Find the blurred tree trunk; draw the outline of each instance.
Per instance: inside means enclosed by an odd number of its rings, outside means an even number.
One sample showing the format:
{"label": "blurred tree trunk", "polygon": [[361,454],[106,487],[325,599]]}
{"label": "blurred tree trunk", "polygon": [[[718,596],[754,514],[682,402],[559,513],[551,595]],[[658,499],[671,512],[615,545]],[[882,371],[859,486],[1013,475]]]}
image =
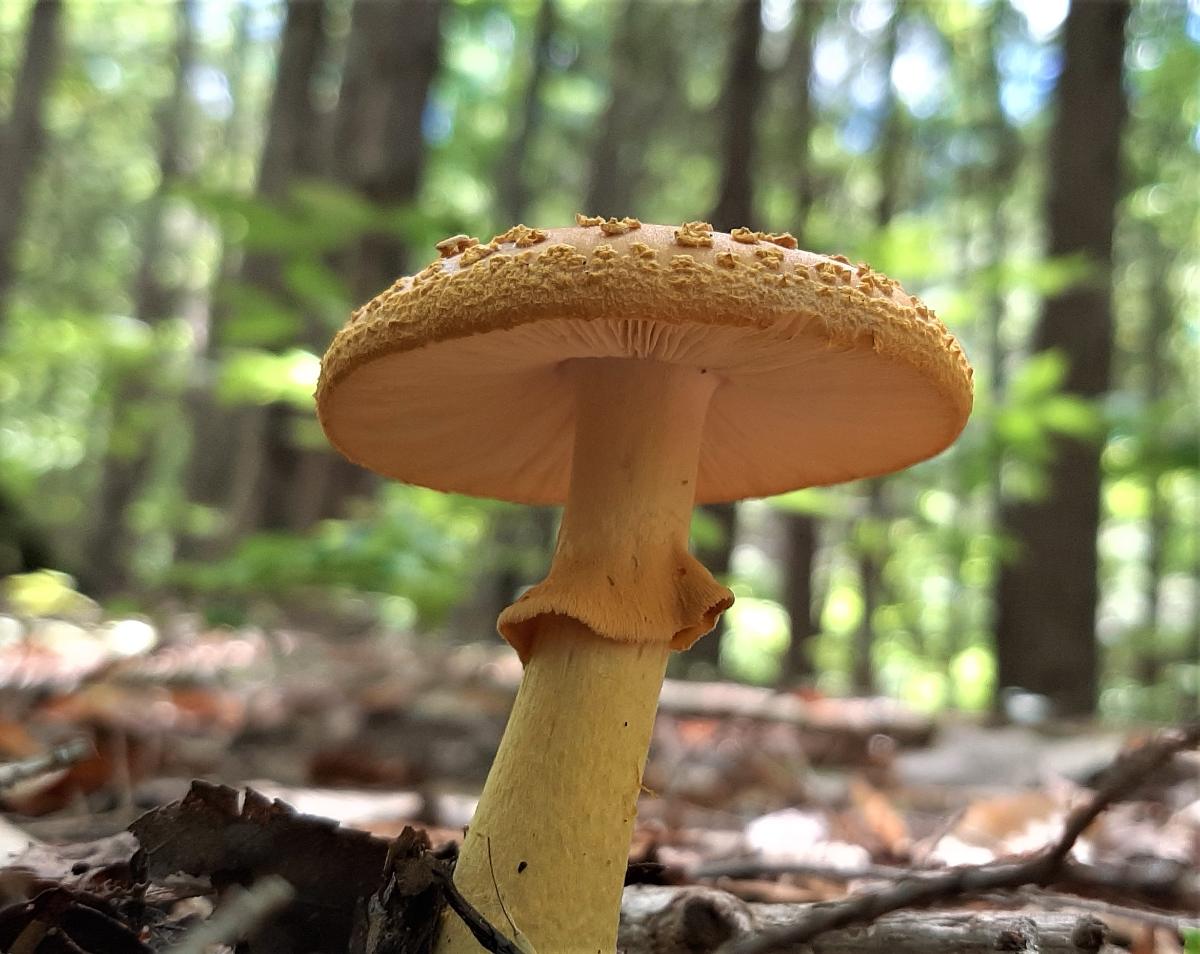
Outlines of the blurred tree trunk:
{"label": "blurred tree trunk", "polygon": [[49,89],[60,60],[62,5],[60,0],[37,0],[32,8],[25,38],[25,46],[21,65],[15,81],[12,106],[8,119],[0,131],[0,233],[0,322],[3,315],[15,276],[17,247],[35,172],[43,154],[45,143],[44,114]]}
{"label": "blurred tree trunk", "polygon": [[[136,423],[147,416],[138,411],[157,399],[148,378],[154,368],[140,368],[127,372],[115,385],[109,417],[109,440],[80,578],[92,593],[102,596],[119,591],[130,582],[136,544],[135,533],[129,523],[129,509],[145,483],[156,456],[157,422]],[[187,122],[188,78],[196,59],[195,0],[178,0],[175,7],[176,33],[172,90],[160,107],[157,123],[159,182],[145,209],[141,242],[141,258],[132,289],[135,318],[152,326],[176,315],[181,303],[181,290],[176,282],[164,276],[161,266],[162,255],[168,243],[166,212],[170,191],[178,184],[186,162],[183,141]]]}
{"label": "blurred tree trunk", "polygon": [[[38,0],[31,9],[21,66],[15,78],[10,114],[0,130],[0,228],[0,325],[2,329],[16,270],[17,249],[34,175],[41,160],[45,144],[44,113],[50,87],[60,60],[62,4],[59,0]],[[41,534],[16,503],[0,492],[0,574],[52,565],[52,556]]]}
{"label": "blurred tree trunk", "polygon": [[160,260],[169,245],[165,209],[170,190],[177,185],[184,170],[185,155],[182,145],[186,122],[189,74],[196,60],[196,34],[193,22],[196,0],[176,0],[177,33],[174,54],[174,77],[170,96],[161,104],[158,119],[158,149],[159,183],[145,211],[141,246],[142,253],[134,288],[134,314],[142,321],[157,323],[176,314],[180,301],[180,289],[177,283],[164,277]]}
{"label": "blurred tree trunk", "polygon": [[[781,514],[786,539],[785,552],[786,557],[783,599],[789,622],[789,644],[780,669],[779,684],[787,686],[815,675],[810,640],[819,630],[814,607],[812,578],[818,541],[818,525],[814,515],[788,511]],[[815,36],[822,7],[816,2],[802,2],[796,7],[794,31],[788,57],[787,79],[796,92],[791,116],[795,139],[791,149],[794,165],[797,218],[793,229],[802,247],[806,246],[804,234],[808,212],[813,202],[813,189],[810,165],[810,141],[813,123],[811,88]]]}
{"label": "blurred tree trunk", "polygon": [[[185,401],[189,435],[191,442],[183,479],[185,496],[189,504],[214,510],[224,505],[230,497],[229,464],[237,460],[234,448],[237,430],[237,415],[217,400],[215,389],[216,366],[214,340],[216,327],[225,317],[222,304],[210,293],[207,312],[194,326],[194,357]],[[241,0],[235,23],[235,38],[227,71],[233,108],[223,131],[222,149],[224,158],[222,181],[231,192],[239,187],[238,162],[247,152],[248,135],[246,78],[250,39],[251,0]],[[176,543],[176,557],[185,560],[199,559],[214,553],[219,534],[193,520],[183,527]],[[240,269],[240,257],[233,245],[225,244],[213,288],[218,293]]]}
{"label": "blurred tree trunk", "polygon": [[[287,13],[277,61],[276,81],[269,110],[267,132],[259,167],[257,194],[266,200],[284,202],[296,181],[322,174],[321,118],[312,81],[326,55],[329,41],[326,26],[327,12],[324,0],[288,0]],[[236,423],[221,439],[229,442],[233,466],[228,497],[229,523],[217,549],[225,549],[235,540],[255,531],[302,530],[312,521],[296,518],[292,502],[304,455],[293,441],[292,426],[296,414],[289,405],[281,404],[264,407],[244,407],[235,412]],[[278,255],[252,251],[243,261],[240,278],[279,299],[289,300]]]}
{"label": "blurred tree trunk", "polygon": [[[1120,196],[1120,140],[1127,109],[1122,81],[1125,24],[1130,10],[1127,0],[1088,4],[1073,1],[1063,29],[1064,65],[1058,84],[1056,110],[1049,148],[1048,189],[1045,209],[1050,257],[1085,254],[1096,271],[1090,281],[1046,300],[1033,342],[1033,350],[1058,349],[1070,362],[1064,389],[1086,398],[1097,398],[1108,390],[1113,336],[1111,277],[1115,209]],[[1098,656],[1094,633],[1097,602],[1097,535],[1100,511],[1100,447],[1092,442],[1056,436],[1046,495],[1038,501],[1008,501],[1003,512],[1003,530],[1016,543],[1017,556],[1002,566],[997,587],[997,646],[999,687],[1018,687],[1047,696],[1061,715],[1085,714],[1094,711],[1098,688]]]}
{"label": "blurred tree trunk", "polygon": [[[762,33],[761,0],[739,0],[735,10],[726,82],[721,103],[721,175],[718,199],[710,215],[714,228],[724,232],[740,226],[751,227],[755,220],[753,171],[757,153],[757,121],[762,101],[764,73],[758,54]],[[711,504],[704,508],[720,527],[721,537],[718,542],[701,550],[698,557],[718,580],[726,581],[731,568],[731,559],[737,531],[736,507],[734,503]],[[723,619],[713,632],[698,642],[688,654],[692,662],[706,662],[719,669],[725,625]]]}
{"label": "blurred tree trunk", "polygon": [[[876,611],[886,598],[883,571],[887,558],[886,535],[887,511],[885,481],[881,477],[866,482],[867,495],[865,512],[860,530],[858,559],[862,605],[862,617],[853,647],[852,684],[855,693],[866,695],[876,692],[873,662],[873,649],[876,636],[874,625]],[[882,232],[891,224],[897,206],[903,151],[903,125],[900,105],[890,78],[897,52],[904,7],[897,4],[886,29],[882,56],[883,74],[886,79],[877,154],[878,193],[874,217],[876,228]]]}
{"label": "blurred tree trunk", "polygon": [[636,207],[638,184],[644,173],[643,157],[647,138],[653,131],[656,118],[673,113],[680,100],[678,51],[670,40],[661,41],[670,29],[670,18],[679,12],[672,5],[648,3],[643,0],[627,0],[617,15],[610,55],[608,100],[599,124],[599,132],[590,151],[591,160],[588,187],[583,210],[586,214],[619,217],[632,214]]}
{"label": "blurred tree trunk", "polygon": [[[281,408],[243,407],[231,409],[218,402],[211,389],[221,340],[221,325],[229,319],[218,291],[203,352],[198,362],[202,378],[191,396],[192,448],[187,477],[188,499],[206,508],[226,510],[226,523],[216,529],[185,536],[180,542],[180,556],[191,560],[216,557],[242,535],[269,522],[264,511],[273,493],[264,483],[266,458],[287,455],[289,443],[268,444],[270,438],[287,437],[287,428],[270,428],[268,421],[281,415]],[[310,82],[326,51],[324,0],[288,0],[263,146],[258,165],[257,196],[282,201],[295,179],[319,173],[318,148],[313,131],[318,127],[318,111]],[[219,283],[239,278],[273,296],[284,295],[277,255],[250,251],[238,264],[226,254]],[[230,115],[229,137],[238,137],[239,129]]]}
{"label": "blurred tree trunk", "polygon": [[[1200,612],[1192,612],[1189,660],[1193,667],[1192,679],[1187,694],[1190,699],[1190,709],[1195,715],[1200,715]],[[1200,486],[1194,489],[1194,502],[1192,516],[1191,539],[1192,564],[1191,569],[1193,600],[1193,606],[1200,601]]]}
{"label": "blurred tree trunk", "polygon": [[515,132],[510,138],[498,171],[496,190],[503,217],[502,228],[515,224],[527,214],[529,197],[528,165],[530,144],[539,127],[542,115],[542,96],[557,18],[554,0],[540,0],[530,53],[531,69],[521,101],[521,108],[515,119]]}
{"label": "blurred tree trunk", "polygon": [[[986,195],[989,239],[986,267],[994,274],[984,305],[988,345],[988,374],[992,406],[997,407],[1003,403],[1007,384],[1006,362],[1007,352],[1002,333],[1006,313],[1005,290],[999,276],[1007,256],[1010,238],[1005,206],[1013,185],[1021,158],[1021,141],[1005,115],[1001,99],[1002,85],[995,57],[1002,40],[1002,19],[1015,13],[999,3],[993,9],[985,31],[985,51],[982,57],[981,81],[987,91],[988,114],[985,120],[993,152],[993,161],[983,173],[985,180],[972,186]],[[990,490],[992,519],[998,520],[1002,507],[1000,473],[1002,462],[998,448],[992,455]]]}
{"label": "blurred tree trunk", "polygon": [[[358,0],[353,9],[345,70],[335,120],[332,179],[379,206],[396,206],[415,200],[425,159],[422,119],[430,87],[440,64],[441,0],[398,0],[388,3]],[[377,484],[374,475],[329,451],[303,453],[289,522],[296,530],[318,519],[345,515],[348,500],[369,495]],[[398,235],[380,232],[364,234],[346,260],[353,301],[362,303],[382,291],[407,270],[407,251]],[[317,350],[326,347],[331,330],[318,328]]]}
{"label": "blurred tree trunk", "polygon": [[1170,286],[1174,254],[1166,248],[1152,228],[1146,228],[1148,234],[1143,244],[1148,253],[1150,276],[1146,286],[1148,313],[1142,351],[1145,361],[1143,396],[1148,417],[1143,459],[1141,465],[1147,496],[1147,549],[1144,597],[1147,609],[1145,631],[1138,643],[1137,676],[1144,686],[1151,687],[1159,682],[1165,661],[1160,634],[1163,618],[1162,585],[1166,548],[1170,527],[1170,507],[1161,490],[1164,451],[1162,425],[1164,404],[1171,382],[1171,367],[1166,348],[1174,320],[1174,310]]}

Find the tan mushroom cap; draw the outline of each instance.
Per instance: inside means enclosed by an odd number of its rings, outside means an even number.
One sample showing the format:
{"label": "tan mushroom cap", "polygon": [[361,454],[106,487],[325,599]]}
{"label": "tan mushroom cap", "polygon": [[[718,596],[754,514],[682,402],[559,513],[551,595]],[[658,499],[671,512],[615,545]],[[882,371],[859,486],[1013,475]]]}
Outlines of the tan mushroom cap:
{"label": "tan mushroom cap", "polygon": [[952,443],[965,424],[972,404],[972,371],[959,345],[930,309],[869,267],[797,250],[793,238],[738,229],[731,235],[715,232],[702,222],[673,227],[579,217],[577,227],[541,230],[517,226],[485,245],[461,235],[438,244],[442,257],[415,276],[402,279],[351,316],[326,353],[316,395],[320,420],[329,439],[349,459],[383,475],[431,488],[526,503],[562,503],[567,493],[574,430],[570,367],[573,358],[624,357],[688,365],[719,378],[705,426],[698,471],[697,503],[728,501],[889,473],[934,455]]}

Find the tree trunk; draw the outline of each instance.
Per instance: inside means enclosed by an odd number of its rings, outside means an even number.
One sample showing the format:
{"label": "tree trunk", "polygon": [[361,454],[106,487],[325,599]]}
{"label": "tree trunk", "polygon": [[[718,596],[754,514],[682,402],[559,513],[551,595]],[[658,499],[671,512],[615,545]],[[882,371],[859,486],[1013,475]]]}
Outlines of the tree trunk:
{"label": "tree trunk", "polygon": [[739,226],[750,226],[754,220],[753,169],[757,156],[757,121],[760,110],[764,73],[758,54],[762,35],[761,0],[739,0],[735,12],[725,89],[721,105],[721,179],[718,199],[711,213],[712,223],[717,230],[726,231]]}
{"label": "tree trunk", "polygon": [[634,99],[640,91],[637,81],[639,62],[639,12],[644,9],[641,0],[626,0],[618,19],[610,55],[609,96],[600,124],[600,131],[592,149],[592,162],[584,212],[588,214],[618,217],[629,215],[633,200],[632,170],[625,168],[622,160],[625,154],[622,148],[627,115],[632,111]]}
{"label": "tree trunk", "polygon": [[1148,313],[1143,351],[1146,363],[1143,393],[1151,430],[1144,445],[1148,458],[1141,463],[1147,494],[1147,550],[1144,597],[1147,608],[1147,617],[1138,648],[1137,670],[1140,681],[1147,687],[1156,685],[1160,679],[1165,661],[1160,634],[1163,614],[1162,587],[1166,547],[1170,526],[1170,505],[1161,492],[1162,454],[1161,412],[1163,400],[1167,393],[1170,373],[1166,345],[1173,323],[1174,313],[1169,284],[1173,261],[1173,254],[1163,247],[1155,234],[1149,234],[1145,247],[1151,251],[1150,278],[1147,288]]}
{"label": "tree trunk", "polygon": [[[192,370],[185,401],[190,445],[183,481],[188,504],[215,510],[224,506],[229,498],[229,469],[236,435],[232,412],[218,401],[215,392],[214,328],[224,317],[222,307],[210,292],[205,314],[194,326],[194,349]],[[222,150],[224,154],[222,181],[231,190],[238,188],[237,170],[240,157],[245,153],[248,136],[246,76],[250,41],[251,0],[241,0],[235,23],[235,38],[227,71],[232,102],[231,112],[223,130]],[[184,526],[176,542],[176,557],[185,560],[200,559],[215,552],[213,528]],[[220,289],[238,271],[239,257],[234,247],[227,245],[223,248],[213,289]]]}
{"label": "tree trunk", "polygon": [[[819,630],[814,607],[812,578],[818,540],[818,528],[815,516],[797,512],[786,512],[781,515],[786,541],[786,556],[783,601],[789,620],[789,646],[781,665],[780,685],[789,685],[815,676],[815,667],[811,649],[811,639]],[[813,115],[811,90],[814,44],[821,8],[816,2],[801,2],[796,9],[794,31],[788,58],[788,79],[795,91],[792,119],[795,137],[791,152],[794,159],[797,214],[793,230],[803,247],[807,216],[813,201],[813,186],[809,160]]]}
{"label": "tree trunk", "polygon": [[[863,609],[861,623],[854,642],[852,657],[852,685],[856,693],[866,695],[876,692],[873,662],[873,650],[876,634],[874,628],[875,613],[885,598],[883,571],[887,558],[885,535],[876,531],[887,519],[883,478],[866,481],[867,496],[864,520],[870,531],[870,538],[860,550],[858,562]],[[876,227],[881,231],[890,225],[897,206],[902,158],[902,116],[890,75],[897,54],[900,26],[905,12],[899,4],[892,15],[886,30],[882,60],[887,81],[878,149],[878,190],[874,219]]]}
{"label": "tree trunk", "polygon": [[178,25],[174,52],[175,72],[171,95],[161,104],[158,120],[158,162],[160,173],[159,183],[146,209],[143,230],[141,261],[135,281],[134,298],[135,315],[144,322],[156,323],[174,315],[179,305],[179,288],[164,280],[157,267],[166,239],[164,208],[169,191],[180,179],[184,164],[182,142],[185,125],[189,75],[196,56],[196,35],[193,23],[196,0],[178,0],[176,11]]}
{"label": "tree trunk", "polygon": [[[1049,256],[1085,254],[1096,271],[1090,281],[1047,300],[1034,338],[1033,350],[1059,349],[1069,362],[1065,390],[1086,398],[1097,398],[1108,389],[1113,335],[1111,276],[1115,208],[1120,195],[1120,138],[1127,107],[1122,84],[1124,29],[1130,6],[1123,0],[1104,3],[1073,2],[1064,27],[1064,66],[1058,84],[1056,113],[1050,143],[1046,212]],[[1094,635],[1098,592],[1096,547],[1100,508],[1100,447],[1091,442],[1057,436],[1046,496],[1036,501],[1010,501],[1004,508],[1003,530],[1016,544],[1017,556],[1001,568],[997,590],[997,647],[999,687],[1020,687],[1047,696],[1060,714],[1086,714],[1094,710],[1098,688],[1098,656]]]}
{"label": "tree trunk", "polygon": [[314,131],[320,124],[318,106],[314,95],[313,82],[324,57],[328,42],[326,31],[326,5],[324,0],[288,0],[287,9],[276,68],[276,81],[269,110],[267,132],[260,161],[257,189],[259,196],[275,200],[285,199],[289,189],[297,178],[319,175],[320,170],[320,145]]}
{"label": "tree trunk", "polygon": [[15,81],[11,113],[0,134],[0,203],[0,321],[14,280],[18,240],[24,219],[33,176],[41,159],[45,145],[44,112],[49,88],[60,60],[62,4],[59,0],[37,0],[32,9],[26,35],[23,60]]}
{"label": "tree trunk", "polygon": [[528,168],[529,146],[541,120],[543,90],[557,17],[553,0],[541,0],[539,7],[531,50],[532,66],[522,99],[522,105],[516,120],[515,134],[510,137],[504,157],[499,167],[496,190],[503,216],[502,228],[517,223],[527,212],[529,193]]}
{"label": "tree trunk", "polygon": [[[92,592],[103,597],[122,590],[130,583],[137,542],[128,521],[129,508],[143,488],[154,463],[160,432],[131,423],[131,413],[156,401],[155,390],[148,378],[153,369],[139,368],[128,371],[115,383],[108,426],[110,438],[103,464],[95,518],[85,550],[80,578]],[[174,52],[174,78],[171,93],[160,107],[157,124],[159,183],[146,208],[141,241],[141,260],[133,283],[134,317],[151,326],[174,316],[180,304],[180,288],[164,280],[157,267],[166,237],[165,209],[168,192],[179,182],[184,166],[183,141],[187,119],[188,78],[196,58],[195,0],[178,0],[176,7],[177,31]],[[135,428],[134,438],[111,439],[117,431]]]}
{"label": "tree trunk", "polygon": [[[761,103],[764,74],[758,54],[762,33],[761,0],[739,0],[734,13],[733,32],[721,110],[721,179],[718,199],[710,217],[715,229],[725,232],[740,226],[751,226],[754,221],[753,169],[757,153],[756,128]],[[735,503],[725,503],[706,506],[705,511],[721,526],[722,535],[719,542],[702,550],[698,557],[719,581],[725,582],[729,574],[737,527]],[[690,650],[688,659],[693,662],[706,662],[719,670],[725,625],[722,619],[713,631]]]}
{"label": "tree trunk", "polygon": [[786,555],[784,589],[784,605],[789,617],[789,645],[781,668],[780,685],[788,685],[814,676],[816,672],[811,646],[812,638],[819,630],[819,623],[815,617],[812,580],[818,541],[818,524],[812,515],[800,513],[785,513],[784,518],[786,537]]}
{"label": "tree trunk", "polygon": [[[222,412],[218,439],[233,466],[213,475],[228,484],[196,495],[201,502],[225,500],[228,521],[222,532],[199,552],[211,555],[228,548],[236,539],[258,530],[302,529],[306,524],[290,521],[287,504],[300,453],[293,447],[290,434],[294,412],[288,405],[243,408],[233,414]],[[324,0],[289,0],[277,59],[276,80],[268,115],[267,132],[260,161],[256,192],[261,198],[282,203],[297,179],[318,176],[321,172],[321,138],[314,133],[320,127],[320,114],[312,83],[327,52],[329,40],[326,30],[327,9]],[[257,286],[273,296],[287,299],[278,255],[254,251],[244,258],[239,279]],[[212,457],[213,445],[198,440],[197,451],[201,457]],[[219,345],[219,328],[214,337]]]}
{"label": "tree trunk", "polygon": [[[0,131],[0,221],[0,329],[16,273],[17,249],[33,179],[45,147],[44,111],[49,89],[60,59],[62,5],[60,0],[37,0],[32,9],[26,33],[22,63],[16,78],[10,115]],[[40,534],[14,501],[0,494],[0,560],[0,574],[52,565],[50,551]]]}
{"label": "tree trunk", "polygon": [[671,18],[679,15],[679,8],[671,4],[647,3],[643,0],[626,0],[617,16],[610,56],[609,95],[590,154],[591,162],[584,212],[593,215],[620,217],[633,214],[637,209],[638,187],[644,173],[644,154],[648,137],[654,133],[658,116],[673,113],[680,104],[680,68],[674,42],[660,40],[670,32]]}
{"label": "tree trunk", "polygon": [[[397,0],[387,3],[358,0],[353,9],[346,65],[335,123],[333,179],[376,205],[395,206],[416,198],[425,157],[421,123],[429,90],[440,63],[441,0]],[[345,516],[347,501],[371,494],[377,483],[373,474],[328,451],[303,453],[297,494],[292,511],[304,519]],[[407,249],[395,234],[371,233],[364,235],[347,259],[351,292],[356,302],[367,300],[386,288],[406,270]],[[325,347],[327,334],[322,332],[318,348]]]}

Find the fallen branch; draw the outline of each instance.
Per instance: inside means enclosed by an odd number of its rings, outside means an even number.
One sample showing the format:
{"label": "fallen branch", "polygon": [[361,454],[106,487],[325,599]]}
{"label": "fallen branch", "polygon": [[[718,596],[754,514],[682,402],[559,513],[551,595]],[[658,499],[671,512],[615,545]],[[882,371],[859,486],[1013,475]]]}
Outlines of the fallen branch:
{"label": "fallen branch", "polygon": [[1042,909],[1091,913],[1107,921],[1120,920],[1136,922],[1181,934],[1185,931],[1200,932],[1200,917],[1188,917],[1166,911],[1131,906],[1101,899],[1062,894],[1055,891],[1026,886],[1014,892],[987,898],[990,902],[1000,905],[1035,906]]}
{"label": "fallen branch", "polygon": [[527,954],[490,922],[460,893],[447,871],[435,867],[434,871],[445,893],[447,904],[458,917],[462,919],[482,948],[492,954]]}
{"label": "fallen branch", "polygon": [[0,790],[6,789],[28,780],[33,779],[70,766],[91,757],[95,752],[89,740],[78,739],[55,748],[47,752],[22,760],[0,765]]}
{"label": "fallen branch", "polygon": [[886,914],[910,907],[926,906],[935,902],[1032,885],[1045,885],[1055,880],[1079,836],[1113,803],[1135,789],[1181,751],[1200,745],[1200,721],[1180,729],[1167,731],[1141,747],[1118,758],[1103,783],[1088,802],[1069,815],[1059,840],[1022,862],[953,868],[938,874],[923,874],[908,878],[876,891],[867,892],[834,902],[810,906],[794,923],[722,946],[722,954],[766,954],[805,943],[828,931],[874,921]]}
{"label": "fallen branch", "polygon": [[[1022,951],[1031,954],[1085,954],[1106,952],[1104,927],[1096,918],[1076,912],[1049,912],[973,911],[897,912],[884,917],[867,927],[827,932],[808,944],[785,947],[790,954],[993,954],[997,951]],[[624,954],[693,954],[754,937],[785,925],[812,906],[805,904],[747,903],[720,890],[700,887],[630,886],[623,896],[618,949]]]}
{"label": "fallen branch", "polygon": [[[730,882],[747,881],[791,875],[831,882],[849,883],[859,881],[892,882],[917,878],[942,876],[946,869],[867,864],[846,866],[797,861],[772,861],[755,857],[730,859],[698,865],[688,871],[688,880],[705,882],[718,881],[728,888]],[[1087,891],[1115,889],[1126,895],[1137,895],[1148,900],[1186,905],[1192,901],[1183,875],[1187,869],[1181,864],[1102,866],[1081,863],[1068,859],[1063,864],[1055,879],[1055,888]]]}

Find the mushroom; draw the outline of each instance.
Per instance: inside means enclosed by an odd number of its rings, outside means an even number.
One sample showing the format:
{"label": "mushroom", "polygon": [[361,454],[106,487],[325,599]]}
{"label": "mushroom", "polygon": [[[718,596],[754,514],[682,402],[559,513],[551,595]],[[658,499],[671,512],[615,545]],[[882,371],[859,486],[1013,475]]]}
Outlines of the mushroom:
{"label": "mushroom", "polygon": [[[349,459],[383,475],[427,487],[532,504],[565,504],[551,571],[500,616],[498,627],[526,667],[512,713],[459,857],[454,883],[495,926],[521,934],[541,954],[614,951],[623,878],[647,750],[667,658],[709,631],[734,598],[687,551],[693,504],[743,499],[893,472],[942,451],[960,434],[972,404],[971,370],[957,342],[928,308],[870,267],[798,250],[794,238],[740,229],[727,236],[698,221],[672,227],[579,216],[575,227],[543,230],[518,226],[484,244],[464,235],[439,243],[440,258],[356,311],[325,354],[316,398],[327,438]],[[457,918],[449,918],[437,947],[440,953],[481,950]]]}

